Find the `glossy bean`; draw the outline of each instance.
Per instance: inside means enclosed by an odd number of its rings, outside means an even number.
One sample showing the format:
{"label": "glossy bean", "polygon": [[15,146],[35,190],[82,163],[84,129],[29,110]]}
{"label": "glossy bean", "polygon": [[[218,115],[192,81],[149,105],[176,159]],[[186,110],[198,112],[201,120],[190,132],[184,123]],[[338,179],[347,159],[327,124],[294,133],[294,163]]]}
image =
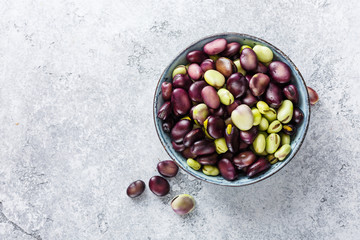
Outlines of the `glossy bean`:
{"label": "glossy bean", "polygon": [[290,136],[295,134],[297,130],[296,126],[292,124],[285,124],[287,125],[283,125],[283,129],[282,130],[285,134],[290,135]]}
{"label": "glossy bean", "polygon": [[160,108],[158,112],[157,117],[163,120],[166,120],[170,115],[172,110],[171,106],[171,102],[169,101],[168,101],[164,103]]}
{"label": "glossy bean", "polygon": [[187,161],[188,167],[189,165],[192,169],[196,170],[199,170],[201,168],[201,164],[199,162],[192,158],[188,158]]}
{"label": "glossy bean", "polygon": [[202,78],[203,74],[204,74],[200,66],[196,63],[191,63],[193,64],[190,64],[188,69],[188,73],[190,77],[190,78],[196,81]]}
{"label": "glossy bean", "polygon": [[310,87],[307,87],[307,89],[309,96],[311,105],[314,105],[315,104],[319,101],[319,97],[316,91]]}
{"label": "glossy bean", "polygon": [[176,88],[182,88],[188,91],[190,87],[193,83],[191,79],[190,79],[188,75],[180,74],[178,74],[174,76],[173,81],[173,87]]}
{"label": "glossy bean", "polygon": [[247,144],[252,144],[256,137],[258,133],[258,131],[257,127],[252,127],[250,130],[246,131],[240,131],[239,136],[240,134],[240,139]]}
{"label": "glossy bean", "polygon": [[224,88],[220,88],[217,92],[218,95],[220,99],[220,102],[225,105],[229,105],[233,103],[234,101],[234,97],[229,90],[228,90]]}
{"label": "glossy bean", "polygon": [[216,109],[220,106],[220,99],[217,93],[217,92],[214,87],[210,86],[207,86],[202,89],[201,94],[203,100],[206,105],[211,108]]}
{"label": "glossy bean", "polygon": [[283,92],[286,98],[291,101],[295,104],[297,104],[299,99],[299,96],[296,86],[292,84],[291,84],[287,86],[286,85],[283,89]]}
{"label": "glossy bean", "polygon": [[179,120],[172,129],[171,132],[171,138],[174,142],[179,143],[181,143],[186,134],[191,131],[192,127],[191,121],[187,120]]}
{"label": "glossy bean", "polygon": [[183,140],[183,143],[185,147],[190,147],[197,141],[201,140],[205,138],[205,135],[201,128],[197,128],[192,130],[186,134]]}
{"label": "glossy bean", "polygon": [[277,114],[275,109],[271,108],[269,108],[269,111],[265,112],[263,115],[269,122],[270,123],[277,119]]}
{"label": "glossy bean", "polygon": [[271,49],[265,46],[260,45],[256,45],[253,47],[253,51],[254,51],[256,55],[258,60],[261,62],[266,63],[272,61],[273,57],[273,53]]}
{"label": "glossy bean", "polygon": [[142,180],[138,180],[133,182],[128,186],[127,191],[127,195],[132,198],[134,198],[140,195],[144,192],[145,188],[145,184]]}
{"label": "glossy bean", "polygon": [[265,117],[262,117],[260,123],[258,127],[260,131],[266,131],[268,129],[269,125],[269,123]]}
{"label": "glossy bean", "polygon": [[246,71],[242,68],[240,61],[240,59],[235,59],[233,62],[235,65],[237,69],[237,72],[243,75],[244,76],[246,75]]}
{"label": "glossy bean", "polygon": [[228,151],[228,148],[226,143],[225,138],[222,137],[222,138],[215,139],[214,141],[216,149],[216,151],[219,155],[220,154],[224,153]]}
{"label": "glossy bean", "polygon": [[246,48],[242,50],[240,57],[240,62],[243,69],[247,71],[251,71],[256,69],[258,61],[255,53],[252,49],[248,48]]}
{"label": "glossy bean", "polygon": [[160,176],[153,176],[149,181],[149,187],[150,189],[155,195],[160,196],[164,196],[169,193],[170,189],[170,186],[167,180],[164,178]]}
{"label": "glossy bean", "polygon": [[225,132],[225,140],[228,148],[230,152],[235,153],[239,150],[239,144],[240,146],[239,137],[239,131],[236,127],[231,124],[228,124],[226,129]]}
{"label": "glossy bean", "polygon": [[204,81],[197,81],[193,83],[190,86],[188,91],[190,99],[195,102],[202,102],[203,100],[201,94],[202,89],[207,86],[207,83]]}
{"label": "glossy bean", "polygon": [[223,137],[224,135],[225,124],[223,119],[219,117],[213,116],[209,116],[206,121],[207,121],[206,125],[206,127],[204,123],[204,127],[205,126],[207,131],[210,136],[216,139],[219,138]]}
{"label": "glossy bean", "polygon": [[185,149],[185,147],[183,143],[177,143],[173,141],[171,142],[172,144],[172,146],[175,151],[180,152],[184,151]]}
{"label": "glossy bean", "polygon": [[277,112],[277,119],[281,122],[285,124],[290,122],[292,118],[293,114],[293,103],[289,100],[284,100]]}
{"label": "glossy bean", "polygon": [[291,146],[288,144],[284,144],[286,145],[283,145],[276,151],[274,155],[279,161],[283,161],[291,151]]}
{"label": "glossy bean", "polygon": [[281,141],[281,145],[290,144],[291,142],[291,140],[290,135],[284,133],[280,133]]}
{"label": "glossy bean", "polygon": [[177,173],[179,168],[178,167],[174,161],[170,160],[166,160],[159,162],[157,165],[157,169],[159,173],[163,176],[168,177],[172,177],[176,176]]}
{"label": "glossy bean", "polygon": [[285,63],[278,61],[274,61],[270,63],[269,67],[269,71],[270,75],[274,81],[275,81],[282,84],[282,83],[286,83],[290,81],[291,75],[291,71],[289,67]]}
{"label": "glossy bean", "polygon": [[224,75],[223,75],[219,72],[215,70],[209,70],[205,72],[204,77],[205,81],[210,85],[218,89],[222,87],[225,83],[225,79]]}
{"label": "glossy bean", "polygon": [[280,107],[281,104],[283,99],[282,94],[281,88],[275,84],[271,82],[270,82],[266,91],[265,95],[265,99],[266,101],[271,107],[276,108]]}
{"label": "glossy bean", "polygon": [[220,173],[218,168],[216,166],[210,165],[204,165],[202,171],[205,175],[214,176],[220,175],[218,174]]}
{"label": "glossy bean", "polygon": [[172,73],[172,77],[173,79],[175,75],[180,74],[185,74],[187,73],[187,69],[185,65],[181,65],[177,66],[173,71]]}
{"label": "glossy bean", "polygon": [[258,100],[257,99],[251,92],[250,90],[247,90],[245,94],[245,96],[243,96],[241,100],[242,102],[243,103],[249,106],[250,107],[251,107],[256,104]]}
{"label": "glossy bean", "polygon": [[243,168],[248,166],[255,162],[257,157],[256,156],[252,151],[245,151],[239,153],[233,157],[233,162],[237,169],[242,170],[240,169],[244,169]]}
{"label": "glossy bean", "polygon": [[249,83],[249,88],[254,96],[259,96],[263,94],[268,86],[270,82],[270,78],[265,74],[261,73],[256,73],[258,74],[253,75]]}
{"label": "glossy bean", "polygon": [[253,125],[254,121],[254,118],[251,109],[246,104],[242,104],[239,106],[232,112],[231,117],[232,121],[236,127],[238,127],[240,130],[245,131],[249,130]]}
{"label": "glossy bean", "polygon": [[263,134],[258,134],[254,141],[253,141],[252,145],[254,149],[255,153],[260,154],[263,152],[264,152],[266,145],[266,140]]}
{"label": "glossy bean", "polygon": [[209,115],[209,111],[207,105],[203,103],[200,103],[192,108],[192,117],[198,124],[203,125],[204,122]]}
{"label": "glossy bean", "polygon": [[232,74],[234,73],[234,69],[236,69],[236,67],[233,62],[229,59],[224,57],[220,57],[217,61],[216,59],[215,66],[216,70],[222,74],[225,78],[227,78]]}
{"label": "glossy bean", "polygon": [[194,51],[189,52],[186,56],[187,61],[191,63],[196,63],[200,64],[201,63],[206,59],[209,57],[202,51],[196,50]]}
{"label": "glossy bean", "polygon": [[237,170],[234,166],[233,164],[229,159],[223,158],[218,163],[218,168],[222,177],[227,180],[232,181],[237,179],[238,178],[238,174]]}
{"label": "glossy bean", "polygon": [[227,43],[226,39],[220,38],[218,38],[204,45],[203,50],[206,54],[210,55],[214,55],[218,54],[222,52],[226,49]]}
{"label": "glossy bean", "polygon": [[253,117],[254,119],[253,126],[256,126],[260,124],[262,117],[262,116],[260,112],[257,108],[254,107],[250,110],[252,110]]}
{"label": "glossy bean", "polygon": [[162,95],[162,99],[163,97],[164,101],[167,101],[171,99],[172,89],[172,83],[167,82],[163,82],[161,85]]}
{"label": "glossy bean", "polygon": [[269,126],[267,130],[268,133],[277,133],[281,131],[282,129],[282,125],[280,121],[276,120],[274,120]]}
{"label": "glossy bean", "polygon": [[292,121],[296,123],[297,124],[301,123],[304,117],[304,115],[302,111],[300,111],[302,110],[296,107],[293,112],[293,114]]}
{"label": "glossy bean", "polygon": [[253,177],[262,172],[270,168],[271,166],[271,165],[264,157],[260,157],[258,160],[247,168],[246,175],[249,177]]}
{"label": "glossy bean", "polygon": [[237,42],[232,42],[227,44],[225,50],[222,52],[221,53],[222,56],[230,58],[231,57],[239,53],[241,45]]}
{"label": "glossy bean", "polygon": [[213,154],[198,156],[197,159],[198,162],[203,165],[215,165],[217,163],[218,159],[218,155],[217,153],[213,153]]}
{"label": "glossy bean", "polygon": [[266,139],[266,149],[265,147],[266,152],[270,154],[275,153],[275,152],[278,148],[280,146],[281,140],[280,136],[279,135],[275,133],[270,133]]}
{"label": "glossy bean", "polygon": [[188,94],[185,90],[181,88],[178,88],[173,90],[171,98],[171,102],[174,114],[179,116],[180,115],[186,115],[189,111],[191,107],[191,102],[189,98]]}
{"label": "glossy bean", "polygon": [[204,140],[200,140],[200,141],[195,142],[191,148],[191,153],[199,156],[200,155],[206,155],[214,153],[216,149],[215,150],[215,145],[213,141]]}
{"label": "glossy bean", "polygon": [[201,68],[204,73],[208,70],[215,69],[215,64],[214,60],[210,59],[205,59],[200,65]]}
{"label": "glossy bean", "polygon": [[180,194],[172,199],[171,204],[171,206],[174,212],[179,215],[185,215],[191,212],[195,207],[195,201],[193,197],[191,195],[187,194]]}
{"label": "glossy bean", "polygon": [[242,74],[238,73],[234,73],[228,78],[226,84],[226,88],[232,93],[235,98],[239,98],[243,96],[246,92],[248,88],[248,82]]}

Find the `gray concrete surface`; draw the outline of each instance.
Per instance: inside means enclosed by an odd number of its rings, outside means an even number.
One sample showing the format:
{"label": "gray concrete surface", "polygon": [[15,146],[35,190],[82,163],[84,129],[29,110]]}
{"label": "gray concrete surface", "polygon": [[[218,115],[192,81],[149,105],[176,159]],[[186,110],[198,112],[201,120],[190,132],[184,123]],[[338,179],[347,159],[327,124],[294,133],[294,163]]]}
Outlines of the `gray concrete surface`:
{"label": "gray concrete surface", "polygon": [[[360,199],[360,96],[360,38],[359,1],[312,0],[308,1],[274,1],[270,0],[252,1],[151,1],[147,0],[133,1],[34,1],[0,1],[0,239],[152,239],[360,239]],[[261,37],[277,46],[290,56],[302,73],[307,83],[318,91],[321,100],[312,110],[311,122],[308,134],[302,148],[290,164],[273,177],[255,185],[241,188],[229,188],[211,185],[194,179],[182,172],[170,181],[172,188],[170,195],[162,198],[156,197],[147,189],[144,195],[134,200],[126,197],[125,190],[129,183],[139,178],[146,181],[156,173],[155,167],[158,160],[169,159],[157,138],[152,119],[152,106],[153,92],[160,74],[172,58],[182,49],[203,36],[226,31],[242,32]],[[179,193],[190,193],[197,199],[197,209],[187,217],[176,216],[168,205],[171,197]]]}

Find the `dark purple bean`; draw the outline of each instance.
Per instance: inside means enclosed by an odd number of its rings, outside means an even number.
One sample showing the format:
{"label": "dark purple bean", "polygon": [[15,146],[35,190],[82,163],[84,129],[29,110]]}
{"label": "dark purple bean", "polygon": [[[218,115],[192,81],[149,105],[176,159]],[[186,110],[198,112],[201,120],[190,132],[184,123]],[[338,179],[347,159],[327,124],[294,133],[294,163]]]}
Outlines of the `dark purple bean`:
{"label": "dark purple bean", "polygon": [[249,83],[253,75],[254,74],[246,74],[245,77],[248,82]]}
{"label": "dark purple bean", "polygon": [[200,64],[201,63],[206,59],[209,57],[202,51],[196,50],[194,51],[192,51],[187,54],[186,58],[188,62],[192,63],[196,63]]}
{"label": "dark purple bean", "polygon": [[217,93],[217,92],[214,87],[210,86],[207,86],[202,89],[201,94],[203,100],[206,105],[211,108],[216,109],[220,106],[220,99]]}
{"label": "dark purple bean", "polygon": [[256,155],[251,151],[243,151],[245,152],[241,152],[233,157],[233,162],[234,164],[239,170],[250,165],[255,162],[256,158]]}
{"label": "dark purple bean", "polygon": [[260,62],[259,61],[257,67],[254,72],[257,73],[267,73],[268,69],[265,65]]}
{"label": "dark purple bean", "polygon": [[233,73],[234,69],[233,65],[235,64],[229,59],[224,57],[220,57],[215,63],[216,70],[226,77],[227,78]]}
{"label": "dark purple bean", "polygon": [[182,153],[182,154],[186,159],[191,158],[195,159],[197,156],[197,155],[191,153],[191,151],[190,146],[189,148],[185,148],[185,149]]}
{"label": "dark purple bean", "polygon": [[287,124],[282,126],[282,130],[285,134],[290,135],[290,136],[295,134],[297,130],[296,126],[292,124]]}
{"label": "dark purple bean", "polygon": [[225,140],[228,148],[230,152],[235,153],[239,150],[240,142],[239,136],[239,132],[238,128],[231,124],[229,124],[225,130]]}
{"label": "dark purple bean", "polygon": [[163,120],[166,120],[170,115],[172,110],[171,106],[171,102],[169,101],[168,101],[164,103],[160,108],[158,112],[157,117]]}
{"label": "dark purple bean", "polygon": [[278,61],[273,61],[268,67],[271,78],[275,81],[282,84],[282,83],[286,83],[290,81],[291,73],[291,71],[289,67],[285,63]]}
{"label": "dark purple bean", "polygon": [[248,82],[244,76],[240,73],[233,73],[228,79],[226,83],[226,87],[233,95],[236,98],[242,97],[246,92],[248,88],[249,85]]}
{"label": "dark purple bean", "polygon": [[228,159],[224,158],[218,162],[218,166],[220,173],[224,179],[231,181],[236,180],[238,177],[238,173],[232,162]]}
{"label": "dark purple bean", "polygon": [[215,116],[210,116],[207,118],[207,122],[206,129],[209,135],[215,139],[223,137],[224,135],[225,124],[223,119],[219,117]]}
{"label": "dark purple bean", "polygon": [[195,142],[191,148],[191,153],[197,155],[206,155],[214,153],[216,149],[213,141],[204,140],[200,140],[200,141]]}
{"label": "dark purple bean", "polygon": [[265,95],[266,103],[267,103],[273,108],[278,108],[281,106],[283,98],[281,88],[275,84],[271,82],[270,82]]}
{"label": "dark purple bean", "polygon": [[142,180],[138,180],[133,182],[128,186],[127,191],[127,195],[132,198],[134,198],[140,195],[144,192],[145,188],[145,184]]}
{"label": "dark purple bean", "polygon": [[202,70],[204,73],[208,70],[215,69],[215,64],[214,60],[210,59],[205,59],[201,64],[200,66]]}
{"label": "dark purple bean", "polygon": [[172,91],[172,83],[167,82],[163,82],[161,85],[162,92],[162,96],[165,101],[169,100],[171,99]]}
{"label": "dark purple bean", "polygon": [[174,150],[178,152],[183,152],[181,151],[185,150],[185,147],[183,143],[177,143],[173,141],[171,142],[172,144],[172,146]]}
{"label": "dark purple bean", "polygon": [[299,96],[297,88],[295,85],[290,84],[290,85],[284,87],[283,92],[286,98],[293,102],[295,104],[297,104],[299,99]]}
{"label": "dark purple bean", "polygon": [[184,119],[176,123],[174,127],[172,128],[171,133],[171,138],[174,142],[179,143],[181,143],[186,134],[191,131],[192,127],[191,121]]}
{"label": "dark purple bean", "polygon": [[226,49],[222,52],[220,54],[225,57],[229,57],[228,58],[232,57],[237,54],[239,54],[239,53],[241,46],[238,42],[231,42],[226,45]]}
{"label": "dark purple bean", "polygon": [[304,115],[302,111],[298,108],[296,107],[293,112],[293,114],[292,121],[296,123],[297,124],[301,123],[304,117]]}
{"label": "dark purple bean", "polygon": [[224,105],[220,105],[220,107],[216,109],[209,109],[210,115],[217,116],[222,118],[226,118],[227,117],[227,113],[226,110],[227,106],[225,107]]}
{"label": "dark purple bean", "polygon": [[195,142],[205,138],[205,135],[202,129],[200,128],[196,129],[194,129],[187,133],[183,140],[183,143],[185,147],[191,147]]}
{"label": "dark purple bean", "polygon": [[230,116],[233,110],[235,110],[240,104],[241,106],[241,102],[240,100],[236,100],[231,104],[226,106],[227,114]]}
{"label": "dark purple bean", "polygon": [[173,81],[173,87],[176,88],[182,88],[188,91],[190,86],[191,86],[193,82],[192,81],[187,74],[178,74],[174,76]]}
{"label": "dark purple bean", "polygon": [[246,172],[246,174],[248,177],[252,177],[258,174],[259,173],[264,171],[270,168],[271,166],[271,165],[264,157],[260,157],[256,162],[249,166]]}
{"label": "dark purple bean", "polygon": [[172,177],[176,176],[177,173],[179,168],[178,167],[175,163],[174,161],[170,160],[166,160],[159,162],[157,165],[157,169],[159,173],[163,176],[168,177]]}
{"label": "dark purple bean", "polygon": [[249,85],[249,87],[251,91],[254,96],[259,96],[263,94],[268,86],[270,82],[270,78],[265,74],[261,73],[256,73],[251,79]]}
{"label": "dark purple bean", "polygon": [[164,196],[169,193],[170,189],[170,186],[167,180],[164,178],[160,176],[153,176],[149,181],[149,187],[150,189],[155,195],[160,196]]}
{"label": "dark purple bean", "polygon": [[204,165],[215,165],[217,163],[218,159],[218,154],[216,153],[214,153],[212,154],[200,156],[198,156],[196,160],[201,164]]}
{"label": "dark purple bean", "polygon": [[201,96],[201,92],[204,87],[208,85],[207,84],[205,81],[197,81],[193,83],[192,83],[190,87],[188,93],[189,91],[189,96],[192,101],[198,102],[202,102],[203,100]]}
{"label": "dark purple bean", "polygon": [[190,77],[190,78],[196,81],[202,78],[203,74],[203,72],[200,66],[196,63],[193,63],[189,65],[188,69],[188,73]]}
{"label": "dark purple bean", "polygon": [[255,53],[252,49],[248,48],[246,48],[242,50],[240,57],[240,62],[243,69],[247,71],[251,71],[256,69],[258,63],[256,54]]}
{"label": "dark purple bean", "polygon": [[253,126],[250,130],[246,131],[240,131],[240,139],[245,142],[245,143],[250,145],[251,144],[252,144],[255,139],[257,135],[258,131],[257,127]]}
{"label": "dark purple bean", "polygon": [[189,111],[191,107],[191,102],[187,93],[184,89],[180,88],[178,88],[173,90],[171,98],[171,102],[173,109],[174,114],[178,116],[181,115],[186,115]]}
{"label": "dark purple bean", "polygon": [[250,107],[251,107],[257,103],[258,101],[258,99],[252,95],[251,91],[249,90],[247,90],[245,95],[241,100],[241,102],[249,106]]}
{"label": "dark purple bean", "polygon": [[204,45],[203,49],[206,54],[210,55],[214,55],[218,54],[226,49],[227,42],[226,39],[220,38],[218,38]]}
{"label": "dark purple bean", "polygon": [[244,150],[248,148],[249,144],[246,143],[242,141],[240,141],[239,148],[239,150]]}
{"label": "dark purple bean", "polygon": [[164,131],[164,132],[169,133],[170,133],[172,128],[174,125],[174,119],[172,118],[168,118],[162,123],[162,127]]}

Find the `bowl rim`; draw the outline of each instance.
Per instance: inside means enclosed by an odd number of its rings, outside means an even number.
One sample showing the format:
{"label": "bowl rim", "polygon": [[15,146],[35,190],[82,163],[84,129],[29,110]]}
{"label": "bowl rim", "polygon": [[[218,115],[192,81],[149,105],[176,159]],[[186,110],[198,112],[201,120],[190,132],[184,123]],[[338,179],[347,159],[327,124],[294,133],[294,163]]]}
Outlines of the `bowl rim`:
{"label": "bowl rim", "polygon": [[253,39],[254,41],[263,42],[270,46],[282,55],[289,62],[299,75],[302,82],[307,89],[307,85],[300,71],[293,62],[285,53],[275,46],[267,41],[255,36],[247,34],[234,32],[224,32],[222,33],[218,33],[206,36],[191,43],[184,49],[177,54],[165,68],[160,77],[157,84],[154,92],[153,103],[153,119],[156,132],[161,144],[171,159],[183,170],[188,174],[202,181],[219,186],[232,187],[242,187],[251,185],[262,181],[269,178],[282,169],[294,158],[300,149],[306,137],[310,121],[311,113],[310,101],[308,91],[306,91],[306,95],[308,102],[309,114],[304,131],[304,135],[299,143],[298,147],[289,161],[283,163],[282,166],[270,174],[260,179],[255,180],[249,183],[238,185],[231,185],[223,184],[215,182],[208,181],[207,179],[201,178],[193,173],[188,171],[180,165],[177,161],[168,151],[161,138],[156,125],[156,120],[157,116],[155,102],[156,104],[156,89],[158,89],[160,82],[164,75],[166,71],[179,56],[190,49],[194,45],[199,42],[203,41],[209,38],[218,37],[222,37],[225,35],[235,35],[243,37],[247,39]]}

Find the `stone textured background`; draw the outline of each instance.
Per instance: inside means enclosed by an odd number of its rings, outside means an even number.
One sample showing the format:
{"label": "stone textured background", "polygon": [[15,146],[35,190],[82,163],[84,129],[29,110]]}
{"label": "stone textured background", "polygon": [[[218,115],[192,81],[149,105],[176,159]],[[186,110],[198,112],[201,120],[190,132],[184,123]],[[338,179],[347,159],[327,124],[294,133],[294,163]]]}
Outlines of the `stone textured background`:
{"label": "stone textured background", "polygon": [[[73,0],[55,1],[4,1],[0,5],[0,239],[153,239],[359,239],[360,205],[360,96],[360,38],[359,1],[311,0],[201,1],[152,1],[146,0],[128,1],[77,1]],[[126,186],[135,179],[142,179],[146,182],[156,173],[155,166],[158,161],[169,158],[159,142],[153,125],[152,114],[153,92],[161,72],[180,50],[203,36],[226,31],[242,32],[261,37],[283,50],[299,68],[308,84],[317,90],[321,99],[312,109],[311,123],[304,145],[291,163],[271,178],[252,186],[237,188],[220,187],[198,181],[181,172],[170,181],[172,189],[168,196],[159,199],[148,190],[139,199],[130,199],[125,195]],[[177,193],[190,193],[197,199],[197,209],[186,217],[176,216],[169,206],[170,199]]]}

